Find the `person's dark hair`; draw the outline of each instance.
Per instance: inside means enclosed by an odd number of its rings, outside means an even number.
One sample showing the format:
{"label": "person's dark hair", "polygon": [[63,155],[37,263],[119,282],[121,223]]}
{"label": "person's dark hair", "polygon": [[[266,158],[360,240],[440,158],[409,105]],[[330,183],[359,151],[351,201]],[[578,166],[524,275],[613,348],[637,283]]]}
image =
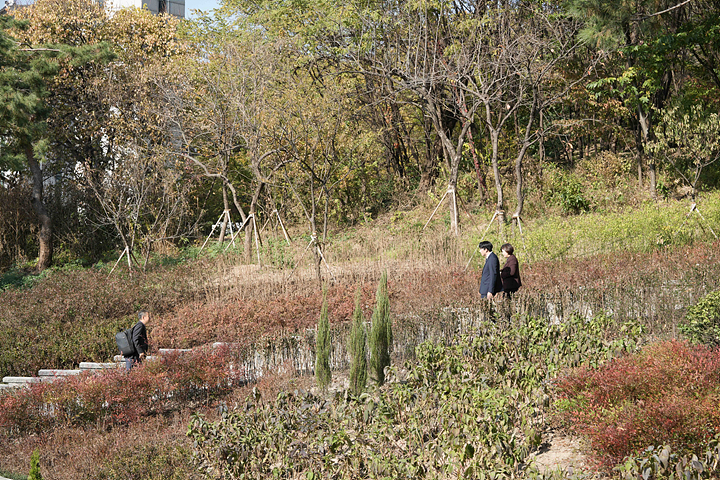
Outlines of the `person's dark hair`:
{"label": "person's dark hair", "polygon": [[481,249],[485,249],[491,252],[492,252],[493,246],[491,242],[487,241],[483,241],[479,243],[478,248]]}
{"label": "person's dark hair", "polygon": [[514,248],[511,244],[507,243],[501,246],[501,250],[504,251],[510,255],[512,255],[514,252]]}
{"label": "person's dark hair", "polygon": [[139,321],[143,319],[146,314],[147,316],[147,311],[139,311],[138,314]]}

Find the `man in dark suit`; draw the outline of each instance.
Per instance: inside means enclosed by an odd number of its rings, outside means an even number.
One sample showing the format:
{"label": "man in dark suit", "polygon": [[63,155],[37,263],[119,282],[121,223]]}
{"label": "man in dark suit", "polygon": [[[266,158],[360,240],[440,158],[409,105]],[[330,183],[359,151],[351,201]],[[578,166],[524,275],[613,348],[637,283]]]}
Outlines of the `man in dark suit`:
{"label": "man in dark suit", "polygon": [[134,345],[135,351],[134,355],[125,358],[126,368],[127,371],[131,370],[134,366],[142,362],[145,358],[149,347],[146,326],[150,320],[150,314],[145,311],[138,312],[139,321],[134,326],[132,330],[132,341]]}
{"label": "man in dark suit", "polygon": [[482,273],[479,292],[482,298],[492,299],[497,294],[502,291],[502,281],[500,275],[499,261],[497,255],[492,252],[493,246],[491,242],[487,241],[482,241],[478,247],[480,252],[485,258],[485,262]]}

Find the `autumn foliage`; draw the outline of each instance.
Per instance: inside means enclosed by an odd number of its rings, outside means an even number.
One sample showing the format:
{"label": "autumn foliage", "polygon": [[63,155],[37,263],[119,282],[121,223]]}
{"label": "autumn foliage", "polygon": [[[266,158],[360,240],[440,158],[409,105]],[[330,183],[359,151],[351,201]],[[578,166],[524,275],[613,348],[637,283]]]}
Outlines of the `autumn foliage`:
{"label": "autumn foliage", "polygon": [[720,433],[720,351],[703,346],[694,346],[682,341],[674,340],[649,345],[637,354],[624,356],[595,369],[583,366],[557,379],[556,386],[559,397],[557,417],[570,429],[588,439],[594,456],[599,465],[609,469],[621,462],[626,456],[637,455],[649,446],[669,445],[677,452],[692,453]]}

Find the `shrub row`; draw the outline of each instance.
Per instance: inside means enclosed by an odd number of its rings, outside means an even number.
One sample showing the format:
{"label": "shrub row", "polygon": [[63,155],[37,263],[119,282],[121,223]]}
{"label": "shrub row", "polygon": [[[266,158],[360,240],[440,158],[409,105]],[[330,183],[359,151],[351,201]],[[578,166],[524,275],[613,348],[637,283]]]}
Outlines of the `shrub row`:
{"label": "shrub row", "polygon": [[183,407],[207,403],[226,394],[244,380],[239,372],[228,367],[237,356],[228,350],[209,348],[188,353],[164,355],[157,360],[145,362],[128,373],[123,369],[115,369],[93,374],[88,372],[51,383],[35,383],[26,388],[0,395],[0,433],[9,436],[19,436],[73,426],[96,425],[106,426],[136,422],[145,417],[179,409]]}
{"label": "shrub row", "polygon": [[[237,289],[217,293],[207,285],[214,267],[208,259],[203,260],[171,267],[154,266],[148,273],[129,276],[124,272],[112,274],[94,269],[56,271],[30,289],[0,291],[0,375],[32,375],[42,368],[74,368],[82,361],[106,361],[117,352],[112,335],[134,322],[134,312],[142,308],[151,310],[155,315],[150,329],[152,343],[167,348],[196,347],[213,341],[238,342],[250,345],[260,337],[280,337],[315,326],[322,301],[315,279],[289,286],[269,280],[275,272],[249,279],[236,278]],[[618,320],[640,319],[656,333],[666,332],[682,318],[684,310],[676,308],[693,304],[697,298],[720,286],[720,244],[696,246],[662,254],[614,253],[556,263],[537,262],[521,266],[524,286],[516,303],[518,312],[547,317],[547,304],[554,304],[561,314],[580,307],[593,314],[610,311]],[[436,321],[430,314],[447,305],[474,306],[477,302],[478,272],[424,267],[390,272],[388,285],[394,319],[412,317],[423,321]],[[348,322],[353,312],[355,292],[360,285],[364,315],[369,318],[378,273],[357,279],[352,272],[328,290],[330,323]],[[398,338],[406,337],[399,322]]]}
{"label": "shrub row", "polygon": [[170,269],[160,268],[143,275],[139,274],[131,276],[121,272],[111,275],[96,269],[70,269],[53,272],[29,289],[11,289],[0,293],[0,376],[26,376],[36,374],[39,369],[52,368],[76,368],[79,363],[85,361],[105,362],[118,352],[113,334],[137,322],[136,312],[141,309],[159,312],[171,310],[188,298],[189,290],[182,268]]}
{"label": "shrub row", "polygon": [[700,455],[694,454],[680,455],[669,446],[651,446],[646,449],[638,456],[629,457],[614,469],[623,480],[668,478],[669,479],[695,479],[700,480],[717,478],[720,467],[720,434],[710,441],[704,451],[702,445],[697,446]]}

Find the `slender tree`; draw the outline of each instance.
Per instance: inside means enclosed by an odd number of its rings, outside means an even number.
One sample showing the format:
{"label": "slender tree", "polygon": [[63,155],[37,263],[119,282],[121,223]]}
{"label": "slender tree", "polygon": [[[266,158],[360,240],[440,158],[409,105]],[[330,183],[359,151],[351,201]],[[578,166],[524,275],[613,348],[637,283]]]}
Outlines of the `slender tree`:
{"label": "slender tree", "polygon": [[367,361],[366,334],[363,316],[360,303],[361,294],[359,286],[358,288],[355,300],[355,307],[353,315],[353,319],[348,348],[351,357],[350,374],[350,392],[354,395],[359,395],[365,390],[367,379]]}
{"label": "slender tree", "polygon": [[315,374],[318,385],[323,389],[327,388],[331,381],[331,373],[329,361],[330,353],[330,333],[328,313],[327,286],[323,290],[323,301],[317,329],[316,354]]}
{"label": "slender tree", "polygon": [[656,140],[648,144],[648,151],[672,167],[683,181],[690,187],[692,200],[696,201],[699,184],[703,170],[720,159],[720,116],[711,109],[706,109],[699,105],[693,105],[686,107],[681,104],[672,106],[660,111],[661,122],[656,132]]}
{"label": "slender tree", "polygon": [[383,385],[385,380],[384,368],[390,365],[390,354],[392,343],[392,330],[389,307],[389,300],[387,282],[387,270],[382,275],[379,283],[376,295],[376,306],[373,312],[370,339],[370,367],[372,372],[378,385]]}

